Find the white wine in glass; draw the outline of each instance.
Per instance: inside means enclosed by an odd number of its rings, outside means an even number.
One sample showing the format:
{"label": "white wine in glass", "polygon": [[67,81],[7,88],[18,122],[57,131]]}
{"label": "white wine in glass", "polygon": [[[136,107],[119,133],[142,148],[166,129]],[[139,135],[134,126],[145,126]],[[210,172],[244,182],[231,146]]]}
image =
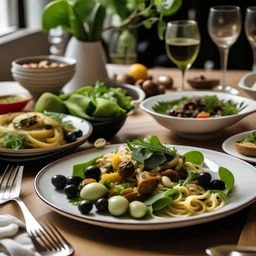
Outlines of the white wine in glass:
{"label": "white wine in glass", "polygon": [[185,71],[190,68],[193,63],[197,57],[200,47],[200,35],[198,27],[196,21],[188,20],[182,20],[169,22],[168,21],[165,37],[166,48],[167,54],[173,63],[177,65],[177,67],[181,69],[182,73],[182,83],[181,88],[177,88],[177,90],[184,90],[184,81]]}
{"label": "white wine in glass", "polygon": [[241,19],[240,8],[237,6],[215,6],[210,8],[208,19],[208,31],[210,36],[213,41],[217,46],[219,48],[221,61],[222,77],[221,85],[214,88],[214,90],[219,91],[225,92],[233,94],[238,94],[239,92],[235,89],[231,87],[226,85],[226,74],[229,50],[231,46],[235,43],[239,36],[241,31]]}
{"label": "white wine in glass", "polygon": [[251,45],[253,52],[253,70],[256,71],[256,6],[251,6],[253,7],[248,7],[246,10],[245,25],[245,29],[246,35],[248,40]]}

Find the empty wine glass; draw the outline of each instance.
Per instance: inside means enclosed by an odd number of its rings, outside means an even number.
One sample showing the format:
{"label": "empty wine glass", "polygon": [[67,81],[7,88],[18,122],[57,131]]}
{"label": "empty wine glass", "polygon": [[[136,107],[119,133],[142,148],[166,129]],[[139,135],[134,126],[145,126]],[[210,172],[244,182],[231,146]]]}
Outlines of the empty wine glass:
{"label": "empty wine glass", "polygon": [[165,35],[165,41],[167,54],[170,59],[181,69],[182,73],[182,83],[181,88],[177,88],[177,90],[184,91],[184,79],[186,70],[189,69],[195,60],[198,54],[200,46],[200,35],[198,27],[197,22],[192,20],[180,20],[178,21],[174,21],[168,22]]}
{"label": "empty wine glass", "polygon": [[253,7],[248,7],[246,10],[245,25],[245,29],[246,35],[248,40],[251,45],[253,52],[253,70],[256,70],[256,6],[251,6]]}
{"label": "empty wine glass", "polygon": [[220,56],[222,73],[222,80],[220,85],[214,88],[214,90],[234,94],[240,93],[235,89],[231,87],[226,85],[226,74],[228,58],[229,50],[231,46],[235,43],[239,36],[241,31],[241,19],[240,8],[237,6],[215,6],[210,8],[208,20],[208,31],[210,36],[213,41],[218,47],[220,52]]}

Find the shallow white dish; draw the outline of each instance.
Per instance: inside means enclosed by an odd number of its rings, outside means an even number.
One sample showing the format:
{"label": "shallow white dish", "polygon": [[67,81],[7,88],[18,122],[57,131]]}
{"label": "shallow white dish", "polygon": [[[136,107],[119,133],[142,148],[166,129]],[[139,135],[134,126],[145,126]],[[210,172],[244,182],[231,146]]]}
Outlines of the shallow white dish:
{"label": "shallow white dish", "polygon": [[85,142],[89,137],[92,133],[93,129],[91,124],[87,121],[83,119],[69,115],[65,115],[65,116],[62,121],[70,121],[76,129],[80,129],[83,133],[84,134],[80,137],[74,142],[69,143],[59,146],[47,148],[29,149],[21,149],[17,150],[2,148],[0,148],[0,158],[7,160],[16,157],[20,158],[22,160],[26,160],[27,157],[31,158],[38,156],[46,155],[47,154],[49,156],[53,153],[61,152],[72,148],[77,147]]}
{"label": "shallow white dish", "polygon": [[252,157],[240,154],[236,149],[235,144],[235,142],[245,138],[252,134],[253,130],[245,132],[241,133],[240,133],[229,138],[224,141],[222,145],[222,149],[227,153],[241,159],[252,163],[256,163],[256,157]]}
{"label": "shallow white dish", "polygon": [[210,212],[195,216],[178,218],[168,218],[161,220],[157,219],[143,220],[136,220],[129,217],[121,217],[117,218],[109,215],[110,214],[97,214],[94,206],[91,213],[87,215],[82,215],[76,206],[70,204],[63,192],[55,190],[55,189],[51,184],[51,177],[57,174],[62,174],[66,176],[72,175],[72,168],[74,164],[85,162],[93,158],[113,151],[117,149],[120,145],[110,145],[100,150],[98,149],[89,150],[75,154],[71,156],[60,159],[43,168],[36,176],[34,184],[35,190],[38,196],[50,207],[55,211],[67,217],[83,222],[99,226],[118,229],[131,230],[150,230],[174,228],[194,225],[215,220],[239,211],[253,202],[256,197],[256,187],[247,185],[253,180],[256,179],[256,170],[254,167],[247,163],[231,156],[221,153],[205,149],[185,146],[175,146],[179,153],[183,154],[188,151],[195,150],[200,150],[204,155],[205,159],[211,162],[214,168],[215,163],[219,166],[223,166],[229,169],[235,177],[236,184],[234,189],[229,198],[229,203],[219,210],[214,212]]}
{"label": "shallow white dish", "polygon": [[255,100],[256,100],[256,89],[252,89],[251,87],[256,83],[256,72],[251,72],[243,76],[240,80],[238,84],[239,88],[243,89],[249,96]]}
{"label": "shallow white dish", "polygon": [[[206,91],[198,92],[189,91],[185,92],[177,92],[154,96],[147,99],[143,101],[140,105],[141,109],[152,116],[158,123],[166,128],[175,132],[179,135],[186,138],[191,139],[208,139],[213,138],[218,136],[220,131],[225,128],[229,127],[248,115],[256,111],[256,101],[246,98],[225,93],[211,92]],[[178,100],[184,97],[202,97],[207,95],[212,96],[216,95],[218,99],[225,100],[231,100],[236,103],[243,103],[248,106],[236,115],[211,118],[192,118],[176,117],[160,114],[154,111],[152,107],[157,103],[163,101],[163,102],[170,101]]]}

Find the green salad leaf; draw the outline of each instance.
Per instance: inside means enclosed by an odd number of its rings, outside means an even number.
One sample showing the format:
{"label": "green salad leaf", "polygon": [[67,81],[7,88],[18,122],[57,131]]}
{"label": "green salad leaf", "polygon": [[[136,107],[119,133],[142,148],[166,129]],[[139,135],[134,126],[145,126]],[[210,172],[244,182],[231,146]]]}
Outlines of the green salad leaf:
{"label": "green salad leaf", "polygon": [[132,158],[141,163],[146,167],[144,168],[153,169],[164,163],[172,160],[176,155],[176,149],[167,147],[162,144],[157,136],[152,136],[145,139],[143,139],[140,137],[132,141],[128,141],[126,142],[129,150],[132,152]]}
{"label": "green salad leaf", "polygon": [[57,113],[45,111],[43,113],[47,116],[59,123],[63,128],[64,130],[69,131],[73,131],[75,128],[71,122],[69,119],[69,121],[65,121],[63,120],[66,116],[66,115],[61,113]]}
{"label": "green salad leaf", "polygon": [[85,178],[84,173],[84,169],[90,166],[95,164],[96,160],[97,160],[103,156],[98,156],[86,162],[81,163],[77,164],[74,165],[73,168],[72,176],[80,176],[81,178]]}
{"label": "green salad leaf", "polygon": [[146,206],[152,206],[152,209],[155,210],[160,210],[169,205],[172,203],[172,198],[176,196],[179,192],[180,193],[178,190],[174,189],[169,189],[165,191],[164,191],[152,196],[148,197],[144,202]]}
{"label": "green salad leaf", "polygon": [[228,198],[227,194],[223,191],[219,190],[211,190],[211,193],[214,193],[219,195],[223,198],[226,203],[228,202]]}
{"label": "green salad leaf", "polygon": [[2,144],[4,148],[12,149],[16,150],[18,149],[22,149],[26,148],[25,141],[26,143],[26,139],[24,135],[20,134],[13,134],[4,132],[0,134],[0,144]]}
{"label": "green salad leaf", "polygon": [[172,101],[161,102],[157,102],[152,108],[155,112],[162,114],[167,114],[172,110],[183,110],[183,106],[186,102],[201,99],[204,104],[205,104],[205,108],[204,112],[211,113],[215,113],[214,109],[219,107],[222,111],[224,116],[237,114],[243,110],[247,105],[244,104],[244,102],[238,103],[234,102],[231,100],[223,100],[219,99],[216,95],[205,95],[207,96],[199,97],[195,97],[191,98],[187,97],[183,97],[180,99]]}
{"label": "green salad leaf", "polygon": [[234,187],[235,181],[233,174],[227,169],[223,167],[219,167],[218,173],[219,173],[220,178],[226,185],[226,187],[228,191],[227,191],[228,193],[232,191],[233,187]]}
{"label": "green salad leaf", "polygon": [[184,156],[187,162],[190,162],[194,164],[202,165],[204,161],[204,155],[199,151],[192,151],[185,153]]}

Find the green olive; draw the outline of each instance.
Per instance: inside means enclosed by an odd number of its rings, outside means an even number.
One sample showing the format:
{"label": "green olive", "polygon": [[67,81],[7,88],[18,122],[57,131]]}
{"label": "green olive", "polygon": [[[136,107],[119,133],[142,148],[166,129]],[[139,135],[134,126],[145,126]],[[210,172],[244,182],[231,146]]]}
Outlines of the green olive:
{"label": "green olive", "polygon": [[141,218],[145,216],[147,212],[147,208],[145,204],[142,202],[138,201],[134,201],[129,204],[129,212],[132,217],[137,219]]}
{"label": "green olive", "polygon": [[107,189],[103,184],[99,183],[90,183],[83,187],[81,191],[80,190],[80,195],[83,200],[87,200],[92,201],[96,200],[105,196],[108,190]]}
{"label": "green olive", "polygon": [[110,214],[114,216],[120,216],[126,213],[127,209],[128,211],[129,204],[128,200],[125,197],[121,196],[113,196],[115,197],[111,197],[108,202],[108,209]]}

